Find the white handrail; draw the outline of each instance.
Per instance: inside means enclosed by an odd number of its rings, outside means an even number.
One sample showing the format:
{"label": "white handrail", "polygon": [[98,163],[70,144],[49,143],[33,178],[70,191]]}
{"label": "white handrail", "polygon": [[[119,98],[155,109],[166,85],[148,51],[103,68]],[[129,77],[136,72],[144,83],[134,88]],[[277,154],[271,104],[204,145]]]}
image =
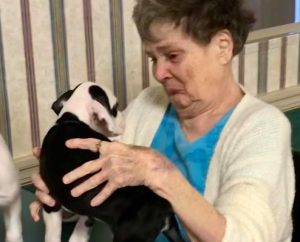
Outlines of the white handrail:
{"label": "white handrail", "polygon": [[248,35],[247,43],[257,42],[263,40],[270,39],[278,37],[285,36],[293,34],[300,33],[300,22],[296,23],[294,23],[268,28],[257,30],[250,32],[249,37]]}

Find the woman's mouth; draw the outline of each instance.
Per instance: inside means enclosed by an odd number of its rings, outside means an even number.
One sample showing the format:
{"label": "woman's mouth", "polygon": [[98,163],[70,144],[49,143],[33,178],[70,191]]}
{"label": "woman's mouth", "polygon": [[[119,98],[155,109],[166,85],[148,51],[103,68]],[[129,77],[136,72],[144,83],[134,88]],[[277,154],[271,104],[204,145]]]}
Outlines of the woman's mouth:
{"label": "woman's mouth", "polygon": [[178,89],[166,89],[166,92],[168,96],[174,96],[172,95],[182,94],[182,91]]}

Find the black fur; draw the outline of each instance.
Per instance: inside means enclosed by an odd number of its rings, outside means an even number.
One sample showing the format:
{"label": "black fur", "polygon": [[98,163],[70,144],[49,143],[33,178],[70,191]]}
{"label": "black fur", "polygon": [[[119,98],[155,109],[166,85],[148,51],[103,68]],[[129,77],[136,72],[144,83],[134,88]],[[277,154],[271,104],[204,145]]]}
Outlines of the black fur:
{"label": "black fur", "polygon": [[93,197],[100,192],[104,185],[102,184],[77,198],[71,197],[70,190],[77,185],[92,175],[89,175],[68,185],[63,184],[62,177],[67,173],[87,161],[93,160],[99,157],[99,153],[94,153],[88,150],[74,149],[68,149],[65,145],[66,140],[73,138],[87,138],[92,137],[106,141],[110,141],[106,137],[92,130],[89,126],[82,122],[74,115],[66,112],[48,132],[43,142],[41,151],[40,162],[40,174],[50,190],[50,194],[54,197],[57,202],[55,207],[43,207],[48,212],[60,210],[61,205],[72,211],[81,215],[87,215],[101,220],[107,223],[110,227],[114,236],[114,242],[153,242],[165,224],[165,220],[168,218],[172,225],[169,230],[165,231],[166,236],[173,242],[182,242],[171,206],[169,202],[155,194],[148,188],[144,186],[128,187],[117,190],[102,204],[96,207],[91,207],[90,202]]}
{"label": "black fur", "polygon": [[63,107],[64,102],[66,102],[72,95],[75,89],[74,90],[70,90],[61,95],[52,105],[51,107],[54,112],[58,115]]}
{"label": "black fur", "polygon": [[110,109],[111,106],[109,102],[109,100],[104,90],[100,87],[95,85],[96,86],[91,86],[89,89],[89,93],[93,99],[97,101],[105,107],[109,114],[116,118],[118,109],[118,104],[115,105],[111,108]]}

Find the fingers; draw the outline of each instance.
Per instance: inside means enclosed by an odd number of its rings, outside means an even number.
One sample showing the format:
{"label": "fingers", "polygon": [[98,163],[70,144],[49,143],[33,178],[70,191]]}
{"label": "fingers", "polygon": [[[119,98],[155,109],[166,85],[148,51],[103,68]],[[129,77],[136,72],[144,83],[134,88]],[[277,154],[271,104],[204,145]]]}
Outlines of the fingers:
{"label": "fingers", "polygon": [[51,207],[55,205],[55,200],[48,194],[49,192],[49,190],[39,174],[34,173],[32,176],[32,181],[37,190],[36,190],[35,194],[38,200],[42,203],[47,205]]}
{"label": "fingers", "polygon": [[39,147],[33,147],[32,154],[38,159],[39,159],[41,150]]}
{"label": "fingers", "polygon": [[91,206],[93,206],[94,207],[99,205],[104,201],[117,189],[113,184],[108,182],[104,187],[100,193],[93,198],[91,202]]}
{"label": "fingers", "polygon": [[37,200],[36,200],[32,202],[29,207],[31,216],[35,222],[38,222],[40,219],[39,212],[42,206],[40,202]]}
{"label": "fingers", "polygon": [[41,174],[35,173],[33,174],[32,175],[32,181],[34,185],[37,189],[42,191],[46,193],[49,193],[49,191],[46,185],[42,179],[40,175]]}
{"label": "fingers", "polygon": [[96,187],[101,184],[107,180],[107,174],[104,173],[104,172],[100,172],[94,175],[90,178],[73,189],[72,190],[71,192],[72,196],[77,197],[81,195],[87,191],[88,191]]}
{"label": "fingers", "polygon": [[63,181],[65,184],[69,184],[78,179],[84,176],[98,171],[102,168],[103,162],[102,160],[98,159],[96,160],[90,161],[85,163],[81,166],[68,173],[63,177]]}
{"label": "fingers", "polygon": [[48,207],[53,207],[55,204],[55,200],[48,194],[38,190],[36,190],[35,194],[37,198],[41,203],[50,206]]}
{"label": "fingers", "polygon": [[75,139],[71,139],[66,141],[66,145],[69,149],[70,148],[76,149],[74,148],[85,149],[90,150],[94,152],[99,152],[100,150],[104,144],[104,143],[108,143],[104,141],[99,141],[101,140],[93,138],[81,139],[77,138]]}

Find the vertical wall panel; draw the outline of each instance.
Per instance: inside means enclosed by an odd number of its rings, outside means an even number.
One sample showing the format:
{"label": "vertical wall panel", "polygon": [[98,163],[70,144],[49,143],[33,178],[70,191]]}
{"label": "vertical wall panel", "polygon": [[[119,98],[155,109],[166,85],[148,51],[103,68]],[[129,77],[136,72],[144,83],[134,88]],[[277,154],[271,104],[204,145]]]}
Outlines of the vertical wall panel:
{"label": "vertical wall panel", "polygon": [[85,37],[86,52],[87,72],[87,80],[93,82],[95,82],[95,70],[94,49],[93,31],[92,10],[92,5],[91,0],[83,0],[84,21]]}
{"label": "vertical wall panel", "polygon": [[150,83],[149,81],[149,86],[158,85],[160,85],[156,79],[155,78],[153,74],[152,64],[154,64],[150,61],[148,61],[149,75],[149,79]]}
{"label": "vertical wall panel", "polygon": [[110,0],[110,12],[111,26],[111,30],[112,50],[113,70],[114,90],[117,97],[118,97],[120,109],[124,109],[126,107],[127,103],[126,79],[125,59],[124,36],[124,30],[123,7],[123,0]]}
{"label": "vertical wall panel", "polygon": [[126,89],[127,93],[127,99],[131,100],[136,97],[143,87],[142,58],[142,50],[141,43],[136,27],[132,18],[132,13],[135,2],[135,0],[128,0],[123,2],[124,29],[125,53],[125,62],[127,87],[131,87]]}
{"label": "vertical wall panel", "polygon": [[5,65],[4,58],[4,52],[2,34],[2,27],[1,14],[0,17],[0,133],[6,142],[10,149],[12,149],[11,135],[10,128],[10,121],[9,112],[8,101],[6,83]]}
{"label": "vertical wall panel", "polygon": [[242,85],[244,85],[245,79],[244,81],[245,73],[245,48],[239,53],[238,60],[238,82]]}
{"label": "vertical wall panel", "polygon": [[253,43],[251,44],[247,44],[245,47],[245,64],[244,66],[245,70],[244,75],[245,73],[244,79],[244,83],[245,87],[248,91],[254,95],[258,94],[258,43]]}
{"label": "vertical wall panel", "polygon": [[298,85],[300,85],[300,34],[298,34],[298,40],[299,38],[298,43]]}
{"label": "vertical wall panel", "polygon": [[23,36],[21,16],[20,1],[18,0],[2,0],[1,10],[3,42],[5,67],[6,73],[6,78],[8,101],[9,105],[11,134],[12,140],[12,149],[14,158],[23,156],[28,154],[28,151],[31,151],[32,147],[31,138],[31,129],[27,87],[26,76],[26,72],[23,40]]}
{"label": "vertical wall panel", "polygon": [[68,58],[67,51],[68,53],[67,45],[66,28],[65,23],[64,0],[49,0],[49,7],[51,27],[52,44],[53,52],[53,59],[55,71],[56,91],[56,95],[59,96],[70,88],[69,77],[69,73]]}
{"label": "vertical wall panel", "polygon": [[31,19],[32,33],[32,38],[34,53],[34,57],[35,75],[37,95],[38,104],[38,110],[40,125],[40,135],[42,139],[48,130],[53,124],[56,116],[51,108],[52,103],[56,100],[56,86],[54,62],[53,49],[52,37],[51,30],[51,17],[49,9],[50,9],[49,1],[30,0]]}
{"label": "vertical wall panel", "polygon": [[143,45],[141,45],[141,52],[142,54],[141,59],[142,65],[141,69],[142,75],[142,87],[143,89],[149,86],[150,84],[150,76],[149,63],[149,59],[143,47]]}
{"label": "vertical wall panel", "polygon": [[38,109],[38,105],[36,89],[35,67],[34,56],[32,37],[31,15],[30,4],[29,0],[20,0],[21,9],[22,25],[22,30],[24,45],[24,49],[26,69],[26,76],[28,96],[30,121],[31,125],[31,133],[32,145],[35,147],[40,147],[39,118]]}
{"label": "vertical wall panel", "polygon": [[299,35],[292,35],[287,38],[287,45],[286,72],[286,87],[289,87],[298,85],[298,78],[299,52],[300,47],[298,46],[300,45],[299,40]]}
{"label": "vertical wall panel", "polygon": [[268,83],[267,89],[269,92],[277,90],[281,89],[280,88],[280,67],[281,61],[280,63],[281,55],[281,40],[280,38],[277,38],[269,40],[268,60],[268,74],[267,85]]}
{"label": "vertical wall panel", "polygon": [[281,89],[285,88],[286,84],[286,72],[287,54],[287,37],[285,36],[284,35],[281,39],[281,45],[280,62],[280,89]]}
{"label": "vertical wall panel", "polygon": [[259,50],[258,57],[258,94],[265,93],[266,93],[267,89],[267,85],[268,67],[267,69],[268,63],[268,41],[266,40],[259,42],[258,46]]}
{"label": "vertical wall panel", "polygon": [[234,78],[237,82],[238,80],[239,64],[239,56],[236,56],[234,57],[232,63],[233,61],[233,67],[232,67]]}
{"label": "vertical wall panel", "polygon": [[69,69],[70,87],[74,87],[79,83],[88,80],[87,70],[86,53],[86,48],[84,27],[84,23],[83,4],[82,0],[64,0],[65,13],[66,33],[67,37],[67,41],[68,59]]}
{"label": "vertical wall panel", "polygon": [[113,75],[112,56],[111,37],[110,18],[109,1],[105,1],[93,0],[92,3],[93,32],[94,44],[95,71],[96,78],[96,82],[103,84],[112,90],[113,90]]}

